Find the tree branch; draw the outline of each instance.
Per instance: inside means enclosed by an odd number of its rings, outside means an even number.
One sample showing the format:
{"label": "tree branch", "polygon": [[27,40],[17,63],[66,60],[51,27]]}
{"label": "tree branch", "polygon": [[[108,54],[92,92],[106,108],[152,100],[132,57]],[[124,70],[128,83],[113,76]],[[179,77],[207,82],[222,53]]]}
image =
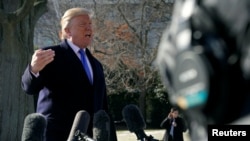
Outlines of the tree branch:
{"label": "tree branch", "polygon": [[9,14],[9,17],[11,17],[11,20],[15,21],[16,23],[20,21],[26,16],[27,16],[29,12],[30,12],[33,7],[35,0],[25,0],[22,6],[20,6],[22,7],[18,9],[13,13]]}
{"label": "tree branch", "polygon": [[0,23],[4,23],[7,22],[7,18],[6,15],[2,9],[0,9]]}
{"label": "tree branch", "polygon": [[142,40],[138,34],[137,35],[136,29],[137,28],[135,28],[131,25],[122,11],[120,7],[121,6],[118,6],[118,10],[120,13],[122,17],[126,23],[135,34],[136,36],[139,40],[142,45]]}
{"label": "tree branch", "polygon": [[47,7],[43,5],[45,5],[47,4],[47,0],[39,0],[35,2],[35,0],[25,0],[21,7],[14,12],[6,14],[5,13],[1,8],[0,11],[0,23],[7,23],[8,21],[8,19],[16,23],[21,21],[24,17],[28,15],[33,8],[34,5],[35,16],[33,17],[38,18],[34,20],[37,21],[43,13],[47,11]]}
{"label": "tree branch", "polygon": [[38,21],[39,18],[46,12],[47,12],[48,9],[47,4],[47,0],[42,0],[35,2],[34,7],[34,17],[35,19],[34,20],[35,22]]}

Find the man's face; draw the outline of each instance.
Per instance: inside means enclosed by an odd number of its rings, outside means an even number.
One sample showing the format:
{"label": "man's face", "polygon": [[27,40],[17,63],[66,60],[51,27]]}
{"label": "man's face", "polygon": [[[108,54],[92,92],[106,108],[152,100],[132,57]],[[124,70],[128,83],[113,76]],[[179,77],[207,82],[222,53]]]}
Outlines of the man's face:
{"label": "man's face", "polygon": [[91,43],[92,39],[92,23],[90,17],[87,15],[79,15],[81,16],[77,16],[72,19],[69,25],[69,29],[68,27],[67,30],[66,30],[69,36],[69,41],[70,39],[73,43],[81,48],[86,48]]}
{"label": "man's face", "polygon": [[173,111],[172,114],[173,118],[177,118],[179,114],[179,112],[177,111]]}

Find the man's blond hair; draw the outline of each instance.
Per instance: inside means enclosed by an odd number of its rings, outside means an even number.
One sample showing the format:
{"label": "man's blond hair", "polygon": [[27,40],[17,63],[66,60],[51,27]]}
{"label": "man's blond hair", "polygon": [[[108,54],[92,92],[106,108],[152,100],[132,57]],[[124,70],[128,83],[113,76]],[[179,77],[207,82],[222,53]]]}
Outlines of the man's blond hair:
{"label": "man's blond hair", "polygon": [[65,27],[66,29],[69,25],[71,21],[71,19],[72,19],[77,16],[82,15],[89,15],[90,18],[94,17],[93,16],[93,12],[85,8],[81,8],[77,7],[78,8],[72,8],[67,10],[64,14],[61,19],[61,30],[60,37],[62,40],[67,38],[67,33],[65,31]]}

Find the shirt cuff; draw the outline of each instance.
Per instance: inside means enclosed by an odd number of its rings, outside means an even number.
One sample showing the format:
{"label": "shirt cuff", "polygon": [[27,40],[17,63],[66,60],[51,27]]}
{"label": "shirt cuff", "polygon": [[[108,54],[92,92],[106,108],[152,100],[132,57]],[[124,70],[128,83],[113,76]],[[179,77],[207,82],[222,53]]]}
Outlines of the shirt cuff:
{"label": "shirt cuff", "polygon": [[35,77],[39,77],[39,72],[37,73],[33,73],[35,72],[30,71]]}
{"label": "shirt cuff", "polygon": [[39,77],[39,72],[37,73],[32,72],[31,70],[31,66],[29,64],[29,69],[30,73],[36,77],[36,78]]}

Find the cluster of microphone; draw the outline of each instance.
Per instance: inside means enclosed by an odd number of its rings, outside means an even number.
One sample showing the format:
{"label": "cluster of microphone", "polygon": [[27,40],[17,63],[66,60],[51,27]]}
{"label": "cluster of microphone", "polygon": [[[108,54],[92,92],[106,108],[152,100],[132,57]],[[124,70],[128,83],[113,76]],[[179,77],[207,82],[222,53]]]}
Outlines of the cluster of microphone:
{"label": "cluster of microphone", "polygon": [[[109,116],[104,110],[100,110],[94,114],[93,121],[93,137],[88,136],[87,131],[90,119],[90,116],[88,112],[84,110],[80,110],[82,111],[77,112],[72,125],[67,141],[109,141],[110,139],[110,120]],[[155,139],[154,139],[152,135],[147,136],[144,130],[146,126],[144,119],[139,109],[136,105],[132,104],[129,105],[125,106],[122,111],[123,118],[127,125],[129,131],[133,133],[137,136],[137,140],[144,141],[159,141]],[[44,141],[45,137],[45,130],[47,125],[46,118],[41,114],[37,113],[33,113],[31,114],[30,114],[25,117],[23,130],[22,137],[22,141]]]}
{"label": "cluster of microphone", "polygon": [[[87,135],[87,131],[90,119],[90,116],[88,112],[84,110],[80,110],[82,111],[77,112],[72,125],[67,141],[108,141],[110,132],[109,128],[110,122],[109,116],[107,114],[104,110],[100,110],[96,113],[94,114],[93,123],[93,138]],[[37,113],[34,113],[30,114],[25,117],[24,124],[21,141],[44,141],[45,137],[45,130],[47,125],[46,118],[41,114]]]}

